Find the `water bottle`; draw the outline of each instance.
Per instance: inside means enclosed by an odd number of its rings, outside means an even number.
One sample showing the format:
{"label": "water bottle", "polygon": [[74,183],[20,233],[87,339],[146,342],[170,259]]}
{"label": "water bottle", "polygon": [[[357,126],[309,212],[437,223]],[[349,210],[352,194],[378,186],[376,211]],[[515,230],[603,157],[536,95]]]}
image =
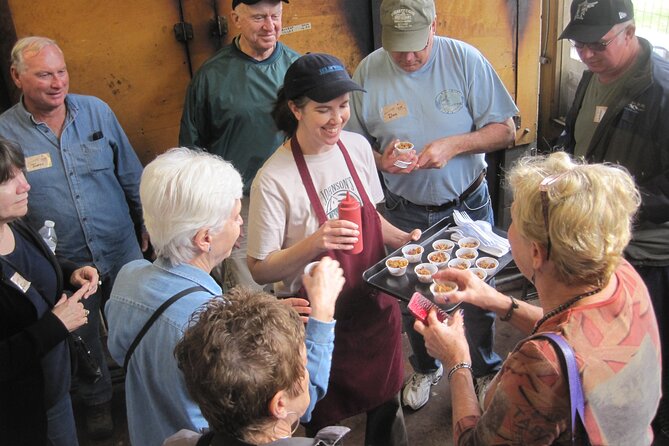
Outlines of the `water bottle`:
{"label": "water bottle", "polygon": [[343,251],[344,253],[356,255],[362,252],[363,248],[363,244],[361,220],[361,206],[359,202],[347,192],[345,197],[339,204],[338,210],[339,212],[339,219],[351,221],[357,224],[359,232],[358,240],[355,244],[352,250]]}
{"label": "water bottle", "polygon": [[54,228],[55,224],[52,220],[46,220],[43,227],[39,231],[39,233],[54,254],[56,249],[57,243],[57,238],[56,233]]}

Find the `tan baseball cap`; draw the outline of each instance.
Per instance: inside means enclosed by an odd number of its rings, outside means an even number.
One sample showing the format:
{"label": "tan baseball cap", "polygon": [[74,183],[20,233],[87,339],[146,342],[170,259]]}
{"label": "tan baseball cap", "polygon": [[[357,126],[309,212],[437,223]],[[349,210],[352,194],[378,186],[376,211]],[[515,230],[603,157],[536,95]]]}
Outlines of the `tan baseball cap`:
{"label": "tan baseball cap", "polygon": [[436,16],[434,0],[383,0],[380,11],[382,30],[382,46],[388,51],[406,52],[419,51],[425,48],[431,30],[431,26]]}

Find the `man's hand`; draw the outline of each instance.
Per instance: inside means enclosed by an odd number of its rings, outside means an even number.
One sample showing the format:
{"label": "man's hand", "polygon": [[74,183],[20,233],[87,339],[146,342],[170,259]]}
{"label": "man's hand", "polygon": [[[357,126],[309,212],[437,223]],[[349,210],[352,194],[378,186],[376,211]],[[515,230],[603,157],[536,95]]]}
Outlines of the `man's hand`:
{"label": "man's hand", "polygon": [[458,136],[438,139],[426,145],[421,152],[417,162],[424,169],[440,169],[446,165],[451,159],[460,153],[458,149]]}
{"label": "man's hand", "polygon": [[[412,150],[405,154],[398,156],[395,151],[394,146],[400,139],[393,139],[384,150],[382,154],[378,154],[377,167],[381,171],[394,174],[407,174],[418,168],[419,168],[418,157],[415,150]],[[405,168],[398,167],[393,164],[399,160],[410,164]]]}

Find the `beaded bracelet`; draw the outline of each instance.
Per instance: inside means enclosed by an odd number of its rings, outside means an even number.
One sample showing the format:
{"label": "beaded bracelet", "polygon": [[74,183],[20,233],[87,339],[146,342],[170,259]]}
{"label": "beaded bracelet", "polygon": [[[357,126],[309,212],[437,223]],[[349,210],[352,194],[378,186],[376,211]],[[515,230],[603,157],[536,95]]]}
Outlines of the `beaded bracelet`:
{"label": "beaded bracelet", "polygon": [[471,372],[472,368],[472,367],[471,363],[463,362],[461,362],[454,365],[449,372],[447,376],[448,381],[450,382],[452,375],[458,370],[464,368],[469,369]]}
{"label": "beaded bracelet", "polygon": [[508,321],[510,320],[515,309],[519,306],[518,304],[513,297],[514,296],[508,296],[511,300],[511,305],[509,309],[505,315],[501,317],[500,318],[501,321]]}

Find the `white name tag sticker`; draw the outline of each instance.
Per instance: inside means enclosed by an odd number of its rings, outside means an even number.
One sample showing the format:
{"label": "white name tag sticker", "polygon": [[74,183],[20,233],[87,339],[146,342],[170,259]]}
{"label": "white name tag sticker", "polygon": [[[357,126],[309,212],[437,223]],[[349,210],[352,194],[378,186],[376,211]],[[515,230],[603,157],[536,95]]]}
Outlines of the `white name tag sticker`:
{"label": "white name tag sticker", "polygon": [[403,100],[395,103],[384,106],[382,110],[383,117],[383,121],[387,122],[404,117],[408,116],[408,109],[406,104]]}
{"label": "white name tag sticker", "polygon": [[29,288],[31,284],[31,282],[30,282],[24,278],[17,272],[15,272],[10,279],[11,282],[19,288],[25,293]]}
{"label": "white name tag sticker", "polygon": [[596,106],[593,122],[596,123],[600,123],[603,118],[607,110],[607,106]]}
{"label": "white name tag sticker", "polygon": [[39,170],[52,167],[52,162],[51,157],[49,153],[44,153],[36,155],[27,157],[25,160],[26,164],[26,168],[28,172]]}

